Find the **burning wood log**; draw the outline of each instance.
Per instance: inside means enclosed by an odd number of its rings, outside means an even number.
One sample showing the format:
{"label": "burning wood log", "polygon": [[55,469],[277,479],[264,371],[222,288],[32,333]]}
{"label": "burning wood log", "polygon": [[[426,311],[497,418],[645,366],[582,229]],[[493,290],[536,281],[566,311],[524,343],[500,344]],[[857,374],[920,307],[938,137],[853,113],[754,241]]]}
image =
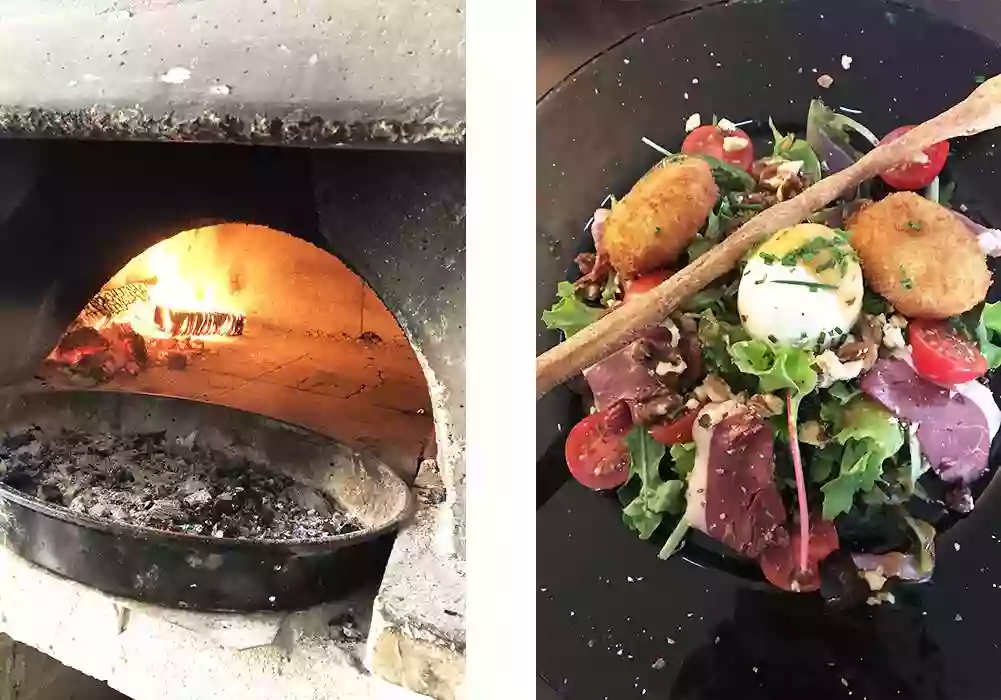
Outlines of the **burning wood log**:
{"label": "burning wood log", "polygon": [[173,337],[182,336],[239,336],[243,334],[245,321],[245,315],[223,312],[195,311],[173,310],[159,305],[154,308],[154,322],[156,326]]}
{"label": "burning wood log", "polygon": [[147,285],[143,282],[132,282],[119,287],[101,290],[90,300],[78,316],[79,325],[93,326],[113,319],[124,313],[134,304],[141,301],[149,301],[150,297]]}

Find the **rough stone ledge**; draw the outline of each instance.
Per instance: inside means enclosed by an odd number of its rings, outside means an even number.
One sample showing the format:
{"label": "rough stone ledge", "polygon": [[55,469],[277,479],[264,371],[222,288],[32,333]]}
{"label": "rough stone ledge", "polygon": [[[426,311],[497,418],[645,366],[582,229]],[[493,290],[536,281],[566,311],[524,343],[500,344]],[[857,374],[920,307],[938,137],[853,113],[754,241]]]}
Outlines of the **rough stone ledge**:
{"label": "rough stone ledge", "polygon": [[440,531],[452,529],[452,505],[448,499],[434,460],[428,460],[423,463],[415,484],[421,506],[413,523],[399,534],[388,564],[379,593],[375,600],[365,662],[374,673],[394,683],[439,700],[453,700],[461,697],[465,670],[465,560],[456,554],[442,551]]}
{"label": "rough stone ledge", "polygon": [[301,110],[294,110],[281,116],[270,116],[264,113],[239,114],[207,110],[184,114],[173,111],[160,114],[147,112],[140,107],[119,107],[94,105],[88,108],[58,109],[35,107],[0,106],[0,135],[16,137],[193,142],[220,142],[240,144],[322,147],[329,146],[411,146],[446,148],[460,148],[465,144],[465,121],[440,121],[432,118],[410,121],[394,119],[376,119],[350,122],[329,119]]}
{"label": "rough stone ledge", "polygon": [[160,700],[164,698],[248,700],[350,700],[415,698],[414,694],[367,673],[361,662],[372,590],[345,602],[290,614],[222,615],[168,610],[112,597],[43,570],[0,548],[0,631],[49,655],[137,700]]}

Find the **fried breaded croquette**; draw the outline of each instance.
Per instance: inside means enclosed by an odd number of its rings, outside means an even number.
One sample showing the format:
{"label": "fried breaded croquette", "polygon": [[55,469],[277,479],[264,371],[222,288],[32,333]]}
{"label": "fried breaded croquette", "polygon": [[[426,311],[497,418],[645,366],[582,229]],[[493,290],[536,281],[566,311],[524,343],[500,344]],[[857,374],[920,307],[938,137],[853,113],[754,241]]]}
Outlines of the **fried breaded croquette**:
{"label": "fried breaded croquette", "polygon": [[718,197],[718,189],[709,166],[705,161],[695,158],[686,158],[677,162],[667,163],[652,169],[639,180],[625,197],[614,205],[605,225],[602,244],[614,267],[623,278],[629,279],[669,265],[683,252],[704,224]]}
{"label": "fried breaded croquette", "polygon": [[904,315],[913,318],[942,319],[968,311],[984,300],[991,282],[991,274],[975,238],[950,210],[913,192],[901,192],[892,194],[862,210],[847,223],[851,245],[858,253],[866,282]]}

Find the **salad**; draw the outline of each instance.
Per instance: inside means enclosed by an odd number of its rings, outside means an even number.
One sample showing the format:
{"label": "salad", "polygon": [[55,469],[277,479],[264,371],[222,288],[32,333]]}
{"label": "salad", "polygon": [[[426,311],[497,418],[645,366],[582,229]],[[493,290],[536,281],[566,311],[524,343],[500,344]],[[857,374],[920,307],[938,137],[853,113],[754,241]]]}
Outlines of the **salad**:
{"label": "salad", "polygon": [[[949,206],[956,186],[943,175],[950,144],[939,143],[848,193],[799,224],[779,231],[750,252],[736,269],[690,298],[662,324],[642,329],[628,345],[583,371],[590,412],[568,433],[564,452],[571,475],[585,487],[618,493],[624,524],[641,538],[663,541],[660,558],[671,557],[695,530],[759,565],[769,583],[791,592],[822,591],[830,598],[891,596],[883,589],[888,580],[924,581],[933,573],[935,525],[973,509],[973,485],[987,473],[991,443],[1001,426],[1001,413],[986,382],[987,373],[1001,365],[1001,304],[985,301],[992,280],[986,258],[1001,254],[1001,234]],[[694,261],[758,213],[855,162],[879,138],[855,118],[812,101],[805,135],[781,132],[769,119],[773,139],[768,154],[756,153],[751,137],[730,120],[689,117],[680,154],[643,139],[662,156],[621,200],[610,195],[587,226],[594,248],[577,256],[578,279],[558,284],[556,303],[542,315],[546,326],[570,337],[617,306],[631,302]],[[912,127],[903,126],[882,137],[892,140]]]}

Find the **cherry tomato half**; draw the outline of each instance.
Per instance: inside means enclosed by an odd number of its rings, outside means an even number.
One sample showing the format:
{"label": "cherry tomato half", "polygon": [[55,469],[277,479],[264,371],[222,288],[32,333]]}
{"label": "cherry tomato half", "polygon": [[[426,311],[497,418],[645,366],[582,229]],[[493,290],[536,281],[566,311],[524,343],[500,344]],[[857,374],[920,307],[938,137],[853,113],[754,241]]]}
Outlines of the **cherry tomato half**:
{"label": "cherry tomato half", "polygon": [[766,579],[775,586],[788,591],[807,592],[818,590],[820,586],[819,564],[825,558],[839,548],[837,531],[832,523],[815,516],[811,519],[810,538],[808,546],[808,562],[806,571],[798,571],[798,564],[800,537],[798,531],[790,536],[788,544],[784,547],[771,547],[764,552],[758,560]]}
{"label": "cherry tomato half", "polygon": [[731,131],[724,131],[714,125],[703,125],[690,132],[685,139],[681,148],[682,153],[690,155],[706,155],[729,163],[745,170],[749,170],[754,159],[753,146],[749,137],[743,130],[736,128]]}
{"label": "cherry tomato half", "polygon": [[[907,190],[917,190],[928,186],[943,170],[949,151],[949,145],[947,141],[943,141],[923,150],[923,157],[918,161],[906,162],[884,172],[880,176],[887,184],[896,189]],[[883,143],[891,141],[914,128],[913,126],[901,126],[887,134],[880,142]]]}
{"label": "cherry tomato half", "polygon": [[908,338],[911,345],[914,368],[919,375],[940,385],[951,386],[978,378],[988,371],[988,363],[976,344],[964,337],[942,322],[915,320],[909,325]]}
{"label": "cherry tomato half", "polygon": [[660,270],[648,273],[626,283],[623,301],[625,302],[644,294],[657,286],[672,276],[675,272],[667,270]]}
{"label": "cherry tomato half", "polygon": [[621,485],[629,478],[629,455],[623,439],[629,428],[629,423],[624,427],[617,421],[609,421],[606,412],[599,412],[585,417],[570,430],[565,445],[565,457],[572,476],[583,485],[594,490],[603,490],[615,488]]}
{"label": "cherry tomato half", "polygon": [[650,435],[657,441],[669,446],[675,444],[692,442],[692,432],[699,410],[692,410],[683,414],[675,420],[662,424],[651,426],[649,430]]}

